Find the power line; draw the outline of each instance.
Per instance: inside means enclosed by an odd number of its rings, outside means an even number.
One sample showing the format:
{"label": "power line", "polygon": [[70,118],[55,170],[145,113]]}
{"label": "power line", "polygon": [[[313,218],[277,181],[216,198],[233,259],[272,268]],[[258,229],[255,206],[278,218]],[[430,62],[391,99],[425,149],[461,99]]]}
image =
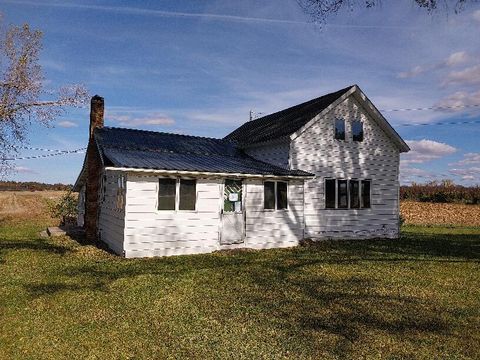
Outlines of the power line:
{"label": "power line", "polygon": [[468,120],[466,121],[458,121],[442,122],[422,123],[404,123],[394,125],[396,126],[406,126],[404,127],[413,126],[436,126],[453,125],[474,124],[480,123],[480,120]]}
{"label": "power line", "polygon": [[25,160],[35,159],[51,157],[55,156],[79,153],[83,152],[87,148],[79,148],[81,149],[69,150],[63,150],[55,153],[38,155],[21,157],[15,158],[6,158],[0,160],[4,161],[8,161]]}
{"label": "power line", "polygon": [[476,107],[480,107],[480,104],[464,104],[466,105],[450,106],[435,106],[431,107],[413,108],[409,108],[389,109],[383,109],[379,111],[388,112],[392,112],[411,111],[415,111],[436,110],[441,110],[456,109],[465,108]]}

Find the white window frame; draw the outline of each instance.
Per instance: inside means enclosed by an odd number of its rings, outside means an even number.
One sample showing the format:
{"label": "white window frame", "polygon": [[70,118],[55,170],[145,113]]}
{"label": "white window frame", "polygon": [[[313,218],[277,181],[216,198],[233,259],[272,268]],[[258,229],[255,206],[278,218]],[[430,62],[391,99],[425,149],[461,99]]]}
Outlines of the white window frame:
{"label": "white window frame", "polygon": [[[289,182],[285,180],[264,180],[262,186],[263,184],[263,199],[262,197],[263,202],[263,211],[269,212],[280,211],[288,211],[289,209],[289,205],[290,191]],[[277,198],[277,183],[279,182],[286,183],[287,185],[287,204],[286,208],[280,209],[278,209]],[[265,205],[265,183],[267,182],[273,182],[274,184],[274,204],[275,204],[273,209],[267,209],[264,207]]]}
{"label": "white window frame", "polygon": [[[340,178],[326,177],[323,184],[324,188],[324,203],[323,205],[325,210],[363,210],[372,208],[372,183],[373,183],[371,179],[366,179],[350,178],[352,179]],[[344,181],[347,180],[347,202],[348,206],[345,208],[338,208],[338,181]],[[335,180],[335,207],[331,208],[326,206],[326,180]],[[359,200],[360,208],[351,208],[350,187],[350,181],[355,181],[359,182]],[[362,182],[370,182],[369,194],[369,198],[370,206],[365,208],[363,202],[362,186]]]}
{"label": "white window frame", "polygon": [[[166,176],[162,177],[158,177],[156,184],[156,201],[155,208],[157,213],[175,213],[179,212],[184,213],[194,213],[198,212],[198,191],[197,189],[198,179],[193,177],[175,177]],[[158,209],[158,204],[159,182],[160,179],[175,179],[175,209],[170,209],[166,210]],[[180,201],[180,180],[195,180],[195,210],[183,210],[179,209]]]}

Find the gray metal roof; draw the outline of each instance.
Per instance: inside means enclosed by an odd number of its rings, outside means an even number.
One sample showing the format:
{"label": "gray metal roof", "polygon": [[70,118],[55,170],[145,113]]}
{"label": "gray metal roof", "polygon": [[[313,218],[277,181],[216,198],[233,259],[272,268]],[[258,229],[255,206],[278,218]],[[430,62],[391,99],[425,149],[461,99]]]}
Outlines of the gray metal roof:
{"label": "gray metal roof", "polygon": [[308,123],[313,118],[348,91],[355,85],[339,90],[311,100],[263,117],[247,122],[226,136],[225,139],[237,142],[241,145],[245,145],[272,140],[291,135]]}
{"label": "gray metal roof", "polygon": [[299,170],[290,170],[257,160],[247,155],[232,142],[227,140],[174,134],[121,128],[105,127],[96,129],[94,135],[105,165],[114,167],[165,170],[188,171],[219,173],[232,173],[279,176],[312,176],[312,174]]}

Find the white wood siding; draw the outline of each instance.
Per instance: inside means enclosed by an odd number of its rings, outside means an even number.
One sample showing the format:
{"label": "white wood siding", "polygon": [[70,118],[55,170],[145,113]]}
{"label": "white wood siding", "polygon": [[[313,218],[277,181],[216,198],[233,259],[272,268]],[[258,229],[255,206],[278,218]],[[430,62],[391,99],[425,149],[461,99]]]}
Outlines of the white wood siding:
{"label": "white wood siding", "polygon": [[123,173],[116,171],[106,171],[105,193],[103,197],[103,191],[101,186],[99,193],[100,210],[99,217],[99,229],[101,236],[101,240],[107,244],[111,250],[120,255],[121,255],[124,249],[123,245],[125,217],[125,207],[117,208],[117,201],[118,179]]}
{"label": "white wood siding", "polygon": [[283,139],[283,140],[272,142],[265,144],[255,145],[245,148],[244,151],[249,155],[256,159],[279,166],[284,168],[288,168],[289,164],[289,149],[290,143],[289,139]]}
{"label": "white wood siding", "polygon": [[246,232],[245,247],[260,249],[269,248],[288,247],[298,245],[299,241],[303,239],[303,229],[304,225],[303,216],[303,181],[289,181],[288,192],[288,209],[284,210],[264,210],[264,189],[262,180],[247,180],[246,209]]}
{"label": "white wood siding", "polygon": [[195,211],[157,211],[158,187],[158,176],[150,175],[141,176],[129,174],[127,184],[126,216],[125,221],[125,257],[143,257],[206,253],[217,250],[219,245],[220,201],[222,179],[197,179],[196,189],[197,193],[197,206]]}
{"label": "white wood siding", "polygon": [[[297,138],[292,141],[290,153],[292,168],[304,170],[315,174],[316,178],[305,182],[305,237],[320,238],[363,238],[385,236],[394,237],[398,236],[398,216],[399,212],[398,193],[399,186],[398,179],[399,151],[381,128],[370,117],[354,97],[352,95],[317,121]],[[371,209],[325,209],[324,186],[324,178],[361,179],[371,179]],[[337,117],[346,119],[346,141],[334,140],[334,122]],[[360,142],[352,142],[351,125],[352,120],[363,120],[364,140]]]}

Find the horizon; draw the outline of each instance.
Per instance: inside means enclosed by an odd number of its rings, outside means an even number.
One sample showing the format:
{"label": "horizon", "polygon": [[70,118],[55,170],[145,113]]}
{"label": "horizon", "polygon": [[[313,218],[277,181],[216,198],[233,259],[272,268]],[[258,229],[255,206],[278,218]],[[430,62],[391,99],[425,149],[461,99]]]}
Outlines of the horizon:
{"label": "horizon", "polygon": [[[401,156],[401,185],[448,179],[462,185],[480,185],[480,152],[478,147],[480,104],[480,44],[471,28],[480,30],[480,3],[470,4],[460,14],[429,13],[406,2],[342,12],[329,18],[321,29],[310,22],[295,1],[280,1],[255,2],[211,1],[203,3],[193,1],[165,2],[117,2],[114,6],[108,1],[78,4],[63,2],[0,1],[5,23],[19,25],[25,23],[44,32],[43,49],[40,58],[45,74],[47,90],[71,83],[84,83],[91,93],[105,97],[105,126],[112,126],[220,138],[248,120],[250,111],[266,115],[354,84],[358,85],[413,150]],[[28,146],[42,150],[21,150],[19,157],[44,155],[46,150],[73,150],[86,147],[88,136],[89,106],[79,109],[71,109],[57,119],[52,128],[32,125]],[[16,161],[16,173],[4,180],[73,184],[81,169],[84,154],[76,154]]]}

